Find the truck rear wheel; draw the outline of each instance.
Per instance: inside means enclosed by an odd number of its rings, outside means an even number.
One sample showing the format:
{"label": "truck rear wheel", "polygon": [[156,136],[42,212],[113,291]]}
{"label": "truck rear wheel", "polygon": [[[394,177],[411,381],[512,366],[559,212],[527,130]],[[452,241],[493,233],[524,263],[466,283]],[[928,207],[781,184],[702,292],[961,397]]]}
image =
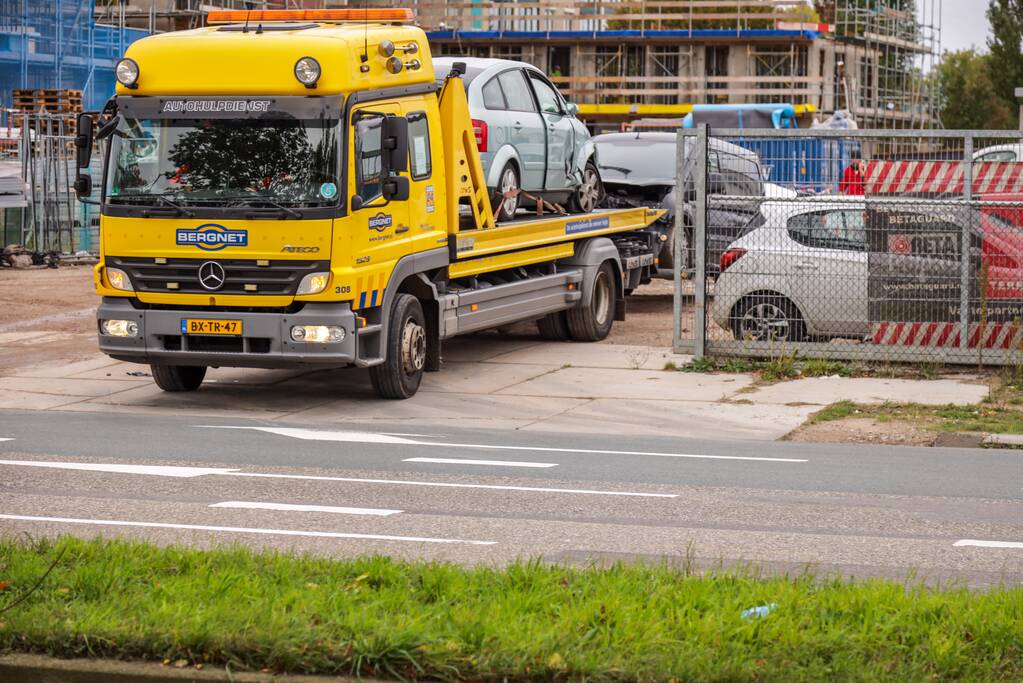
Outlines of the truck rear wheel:
{"label": "truck rear wheel", "polygon": [[599,341],[607,337],[613,324],[617,294],[615,282],[616,272],[610,261],[606,261],[598,268],[591,284],[589,304],[577,306],[567,311],[567,323],[573,341]]}
{"label": "truck rear wheel", "polygon": [[571,335],[569,329],[565,311],[560,311],[551,313],[536,321],[537,327],[540,335],[543,339],[555,341],[566,341],[571,339]]}
{"label": "truck rear wheel", "polygon": [[183,366],[156,364],[151,364],[151,374],[158,387],[167,392],[187,392],[197,390],[202,383],[208,368],[204,366]]}
{"label": "truck rear wheel", "polygon": [[371,383],[379,397],[390,399],[406,399],[416,394],[422,379],[427,357],[427,329],[421,304],[416,298],[408,294],[398,294],[391,308],[387,335],[385,361],[370,368]]}

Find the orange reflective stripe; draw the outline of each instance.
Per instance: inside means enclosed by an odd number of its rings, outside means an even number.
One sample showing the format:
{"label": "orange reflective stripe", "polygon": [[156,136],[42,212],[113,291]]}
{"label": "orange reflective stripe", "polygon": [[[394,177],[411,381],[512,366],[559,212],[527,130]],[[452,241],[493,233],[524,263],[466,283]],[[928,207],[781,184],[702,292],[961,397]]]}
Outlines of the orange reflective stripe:
{"label": "orange reflective stripe", "polygon": [[351,8],[348,9],[298,10],[220,10],[210,11],[207,16],[207,23],[250,22],[322,21],[411,21],[414,15],[410,8]]}

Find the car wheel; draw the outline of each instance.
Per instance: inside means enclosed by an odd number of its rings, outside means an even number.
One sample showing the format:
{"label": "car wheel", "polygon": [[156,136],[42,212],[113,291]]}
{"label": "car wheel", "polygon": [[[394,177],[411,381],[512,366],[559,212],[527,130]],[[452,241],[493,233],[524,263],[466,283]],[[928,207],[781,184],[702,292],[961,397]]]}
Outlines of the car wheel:
{"label": "car wheel", "polygon": [[506,196],[511,192],[521,189],[519,175],[515,164],[507,161],[499,176],[499,187],[492,200],[493,206],[502,205],[495,218],[499,221],[505,221],[513,219],[519,206],[519,196]]}
{"label": "car wheel", "polygon": [[747,295],[733,307],[730,318],[733,335],[739,341],[765,341],[770,342],[780,341],[797,342],[806,338],[805,324],[797,307],[788,299],[780,295]]}
{"label": "car wheel", "polygon": [[594,162],[591,160],[586,163],[582,176],[582,183],[571,196],[570,207],[574,213],[589,213],[596,208],[603,194],[602,182],[597,168]]}

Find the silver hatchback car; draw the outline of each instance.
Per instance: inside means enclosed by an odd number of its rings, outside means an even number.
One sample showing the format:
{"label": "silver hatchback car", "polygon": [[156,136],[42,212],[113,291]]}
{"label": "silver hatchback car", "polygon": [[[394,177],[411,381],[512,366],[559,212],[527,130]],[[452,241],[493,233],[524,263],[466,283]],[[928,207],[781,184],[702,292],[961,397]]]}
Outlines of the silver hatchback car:
{"label": "silver hatchback car", "polygon": [[[563,205],[573,212],[590,212],[597,206],[603,191],[596,159],[596,151],[587,128],[576,118],[577,106],[567,102],[557,89],[540,70],[529,64],[510,60],[460,57],[435,57],[433,61],[436,77],[441,81],[449,74],[454,62],[464,62],[467,70],[463,77],[484,172],[495,208],[505,194],[517,189]],[[513,198],[505,198],[497,215],[497,220],[509,220],[527,200],[520,195]]]}

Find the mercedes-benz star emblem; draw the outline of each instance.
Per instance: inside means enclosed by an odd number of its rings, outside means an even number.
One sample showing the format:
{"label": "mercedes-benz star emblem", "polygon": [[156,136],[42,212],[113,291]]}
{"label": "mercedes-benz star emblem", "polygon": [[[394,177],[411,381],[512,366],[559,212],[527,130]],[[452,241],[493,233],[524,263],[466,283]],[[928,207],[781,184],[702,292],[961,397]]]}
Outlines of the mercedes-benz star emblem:
{"label": "mercedes-benz star emblem", "polygon": [[220,289],[224,284],[226,280],[226,273],[223,267],[219,263],[212,261],[201,263],[198,270],[198,276],[199,282],[203,288],[212,291]]}

